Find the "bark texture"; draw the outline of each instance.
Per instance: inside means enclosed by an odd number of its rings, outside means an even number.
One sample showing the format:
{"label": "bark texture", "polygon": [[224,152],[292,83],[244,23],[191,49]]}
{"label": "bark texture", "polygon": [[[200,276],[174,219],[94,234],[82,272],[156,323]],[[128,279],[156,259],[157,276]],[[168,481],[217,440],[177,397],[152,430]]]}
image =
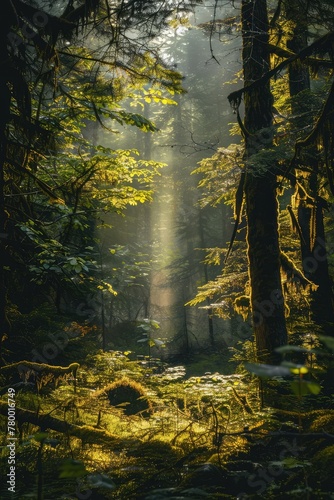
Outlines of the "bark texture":
{"label": "bark texture", "polygon": [[[322,327],[323,332],[327,335],[334,335],[333,327],[334,317],[333,284],[329,273],[324,222],[324,211],[326,207],[323,200],[319,195],[319,157],[316,146],[313,146],[312,157],[310,166],[312,171],[304,181],[304,186],[310,197],[308,201],[303,195],[298,198],[297,215],[303,238],[300,243],[303,273],[319,287],[316,291],[311,292],[311,315],[314,322]],[[286,0],[284,4],[285,16],[294,25],[291,38],[287,43],[288,48],[297,54],[308,46],[308,14],[309,4],[308,0]],[[310,90],[310,79],[308,66],[300,61],[296,61],[288,66],[290,96],[293,97],[306,90]],[[292,114],[298,114],[300,110],[296,104],[292,104]]]}
{"label": "bark texture", "polygon": [[[287,343],[287,333],[285,321],[284,306],[280,272],[280,254],[278,228],[278,205],[276,193],[276,164],[265,171],[257,171],[256,164],[246,170],[245,190],[247,225],[247,237],[253,325],[259,361],[274,362],[279,358],[273,349]],[[263,76],[269,69],[269,50],[268,21],[266,0],[243,0],[242,5],[243,56],[243,65],[245,86],[249,85]],[[272,147],[272,107],[273,101],[268,80],[245,94],[245,156],[247,160],[264,148]]]}
{"label": "bark texture", "polygon": [[7,150],[7,127],[10,117],[10,111],[11,97],[8,85],[8,68],[10,61],[7,46],[13,13],[10,1],[6,0],[2,6],[2,10],[0,24],[0,105],[1,109],[0,118],[0,365],[3,365],[2,350],[2,345],[4,338],[9,334],[9,325],[6,316],[6,264],[8,259],[7,254],[8,237],[7,230],[7,225],[8,215],[5,208],[5,166]]}

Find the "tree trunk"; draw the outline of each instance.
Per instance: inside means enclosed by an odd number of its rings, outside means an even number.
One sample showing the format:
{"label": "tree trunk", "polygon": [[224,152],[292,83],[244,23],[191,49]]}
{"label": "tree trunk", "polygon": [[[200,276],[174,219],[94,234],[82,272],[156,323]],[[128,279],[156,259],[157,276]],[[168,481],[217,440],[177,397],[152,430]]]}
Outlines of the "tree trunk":
{"label": "tree trunk", "polygon": [[[301,241],[301,254],[303,270],[306,276],[318,286],[317,290],[311,293],[311,313],[313,321],[322,327],[323,333],[333,335],[334,310],[332,286],[332,281],[329,274],[324,223],[324,208],[319,195],[319,167],[316,148],[314,148],[314,158],[311,172],[305,180],[304,186],[309,194],[315,201],[314,207],[309,207],[305,201],[300,200],[298,206],[298,220],[304,240]],[[309,4],[308,0],[288,0],[284,6],[286,19],[294,24],[292,37],[287,43],[287,47],[297,54],[307,46],[308,20],[308,12]],[[302,91],[310,89],[310,80],[308,68],[299,61],[289,66],[288,71],[290,96],[296,96]],[[292,114],[298,114],[299,110],[297,105],[292,105]]]}
{"label": "tree trunk", "polygon": [[[298,53],[307,46],[308,21],[307,14],[309,0],[289,0],[284,3],[285,16],[288,21],[294,23],[293,35],[287,42],[287,48],[296,53]],[[308,68],[299,61],[296,61],[289,66],[289,85],[290,95],[293,96],[306,89],[310,89],[310,80]]]}
{"label": "tree trunk", "polygon": [[[213,312],[211,307],[207,309],[208,329],[210,346],[214,350],[216,346],[215,345],[214,325],[213,322]],[[204,231],[205,223],[203,220],[203,211],[201,210],[198,217],[198,228],[199,232],[200,244],[202,249],[206,248],[205,235]],[[209,283],[208,266],[205,262],[203,265],[203,271],[205,283]],[[209,298],[207,298],[206,301],[208,307],[209,307],[211,302]]]}
{"label": "tree trunk", "polygon": [[315,268],[312,279],[319,287],[311,293],[311,312],[313,321],[321,327],[322,332],[326,335],[334,336],[333,326],[334,322],[334,300],[332,288],[332,280],[329,273],[326,245],[326,240],[323,213],[323,207],[319,199],[316,206],[315,222],[316,228],[316,237],[311,251],[312,255],[312,262]]}
{"label": "tree trunk", "polygon": [[8,324],[6,316],[6,270],[7,252],[6,248],[8,239],[7,228],[7,221],[8,217],[5,207],[5,167],[7,148],[6,128],[10,118],[10,108],[11,98],[10,91],[7,84],[7,67],[8,63],[7,38],[9,30],[7,10],[11,8],[7,5],[2,10],[2,17],[0,35],[0,96],[1,102],[0,125],[0,365],[3,364],[2,351],[2,343],[4,338],[8,333]]}
{"label": "tree trunk", "polygon": [[[252,315],[258,357],[259,361],[276,362],[278,357],[273,349],[287,343],[287,334],[284,311],[284,303],[280,272],[280,254],[278,228],[278,205],[276,193],[276,165],[264,172],[257,172],[255,167],[246,171],[245,190],[247,225],[247,236]],[[243,66],[245,86],[260,78],[269,69],[268,30],[268,22],[266,0],[242,0]],[[252,156],[264,148],[272,146],[272,106],[273,102],[269,82],[245,93],[245,160],[249,160]]]}
{"label": "tree trunk", "polygon": [[[7,218],[5,209],[4,186],[4,175],[5,153],[6,146],[5,133],[5,124],[2,115],[0,118],[0,349],[4,338],[7,333],[6,308],[6,294],[5,273],[6,251],[6,245],[7,239],[6,226]],[[8,103],[4,103],[3,92],[5,85],[3,81],[0,81],[0,90],[2,102],[2,110]],[[2,353],[0,350],[0,364],[2,364]],[[1,80],[4,79],[0,76]]]}

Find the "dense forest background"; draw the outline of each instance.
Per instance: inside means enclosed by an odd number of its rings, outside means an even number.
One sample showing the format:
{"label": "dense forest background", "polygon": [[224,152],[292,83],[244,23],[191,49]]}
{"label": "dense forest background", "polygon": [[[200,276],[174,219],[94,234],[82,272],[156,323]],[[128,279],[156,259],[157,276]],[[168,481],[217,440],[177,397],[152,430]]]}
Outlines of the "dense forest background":
{"label": "dense forest background", "polygon": [[115,0],[4,0],[0,25],[0,272],[1,384],[0,419],[2,431],[2,498],[70,499],[261,498],[333,499],[334,427],[333,392],[334,312],[333,207],[334,185],[334,86],[333,82],[334,0],[204,0]]}

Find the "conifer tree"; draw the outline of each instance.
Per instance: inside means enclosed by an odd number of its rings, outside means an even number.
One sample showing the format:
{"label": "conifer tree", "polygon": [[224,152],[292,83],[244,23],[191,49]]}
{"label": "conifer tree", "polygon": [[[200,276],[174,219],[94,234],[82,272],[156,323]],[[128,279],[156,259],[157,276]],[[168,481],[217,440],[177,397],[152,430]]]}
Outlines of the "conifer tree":
{"label": "conifer tree", "polygon": [[[15,267],[12,233],[16,230],[5,202],[12,196],[11,187],[22,185],[22,179],[30,179],[40,192],[45,193],[52,199],[58,198],[38,176],[38,163],[41,157],[51,146],[56,126],[52,131],[52,123],[42,124],[40,118],[45,98],[49,102],[63,90],[57,83],[62,70],[74,74],[78,61],[86,61],[90,66],[90,74],[98,77],[101,64],[128,79],[143,83],[155,82],[166,88],[171,88],[180,83],[180,75],[166,67],[149,43],[167,24],[167,20],[173,13],[178,17],[183,10],[191,9],[195,2],[186,0],[180,4],[163,0],[154,3],[150,0],[105,2],[101,0],[69,0],[55,5],[50,2],[27,0],[5,0],[2,5],[0,24],[0,94],[1,104],[0,133],[0,342],[8,333],[9,326],[6,319],[6,283],[10,266]],[[115,114],[116,120],[141,127],[144,122],[136,115],[129,121]],[[103,109],[96,107],[93,101],[87,103],[95,113],[95,119],[102,125]],[[77,102],[76,98],[67,93],[68,102]],[[95,43],[92,49],[92,34],[96,34]],[[23,199],[21,191],[14,194]],[[135,31],[138,37],[132,36]]]}
{"label": "conifer tree", "polygon": [[[285,321],[284,306],[280,272],[280,253],[278,227],[277,168],[274,161],[266,171],[257,171],[256,160],[252,161],[256,154],[272,145],[272,110],[273,102],[269,80],[255,87],[244,96],[245,112],[244,123],[242,123],[238,111],[239,123],[242,127],[245,143],[245,151],[244,158],[246,166],[242,179],[245,196],[247,223],[247,239],[253,327],[259,360],[275,361],[275,348],[287,343],[287,333]],[[245,87],[260,79],[269,69],[269,44],[267,6],[265,0],[243,0],[242,5],[243,71]],[[241,102],[235,102],[237,107]]]}
{"label": "conifer tree", "polygon": [[[301,236],[300,243],[303,271],[308,278],[316,284],[318,288],[311,293],[310,306],[313,320],[324,329],[325,333],[331,334],[334,318],[334,307],[332,287],[332,282],[329,273],[324,222],[324,213],[328,204],[320,194],[322,181],[321,171],[323,167],[321,158],[317,156],[317,148],[308,151],[309,172],[305,172],[303,165],[295,165],[295,175],[299,177],[295,189],[294,198],[296,202],[297,217]],[[291,0],[284,2],[284,15],[287,21],[293,26],[290,37],[287,42],[287,47],[296,55],[308,46],[309,21],[311,6],[306,0]],[[289,89],[290,97],[294,98],[304,91],[310,91],[310,77],[308,65],[301,61],[297,61],[288,66]],[[292,99],[291,108],[292,115],[298,115],[300,111],[296,100]],[[322,16],[326,11],[326,4],[323,11]],[[297,175],[304,170],[303,175]],[[317,16],[321,15],[318,11]]]}

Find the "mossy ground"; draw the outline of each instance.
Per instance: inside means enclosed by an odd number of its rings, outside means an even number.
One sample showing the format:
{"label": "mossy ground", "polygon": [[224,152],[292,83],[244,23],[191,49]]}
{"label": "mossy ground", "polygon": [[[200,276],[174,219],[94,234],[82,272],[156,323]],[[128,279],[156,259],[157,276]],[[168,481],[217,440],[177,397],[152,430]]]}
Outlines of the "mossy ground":
{"label": "mossy ground", "polygon": [[[334,422],[333,411],[321,407],[325,402],[324,398],[301,401],[289,394],[289,410],[283,404],[261,407],[257,380],[244,372],[225,375],[218,372],[201,372],[199,367],[209,363],[210,359],[197,361],[190,377],[183,365],[168,367],[161,373],[157,373],[117,352],[96,354],[93,365],[91,356],[78,368],[76,393],[72,380],[63,380],[57,388],[43,386],[38,394],[18,390],[16,396],[17,407],[28,409],[40,415],[47,414],[82,430],[74,435],[47,429],[42,435],[38,426],[23,422],[18,429],[17,458],[17,498],[40,498],[37,489],[38,478],[42,478],[44,499],[64,498],[73,500],[85,491],[91,491],[90,498],[100,500],[112,498],[127,499],[160,500],[164,498],[241,498],[266,498],[271,499],[330,498],[332,486],[334,450]],[[111,402],[108,394],[116,389],[123,393],[121,400]],[[5,473],[7,466],[7,451],[2,447],[1,470]],[[0,418],[5,431],[5,417]],[[4,488],[1,495],[8,494]]]}

